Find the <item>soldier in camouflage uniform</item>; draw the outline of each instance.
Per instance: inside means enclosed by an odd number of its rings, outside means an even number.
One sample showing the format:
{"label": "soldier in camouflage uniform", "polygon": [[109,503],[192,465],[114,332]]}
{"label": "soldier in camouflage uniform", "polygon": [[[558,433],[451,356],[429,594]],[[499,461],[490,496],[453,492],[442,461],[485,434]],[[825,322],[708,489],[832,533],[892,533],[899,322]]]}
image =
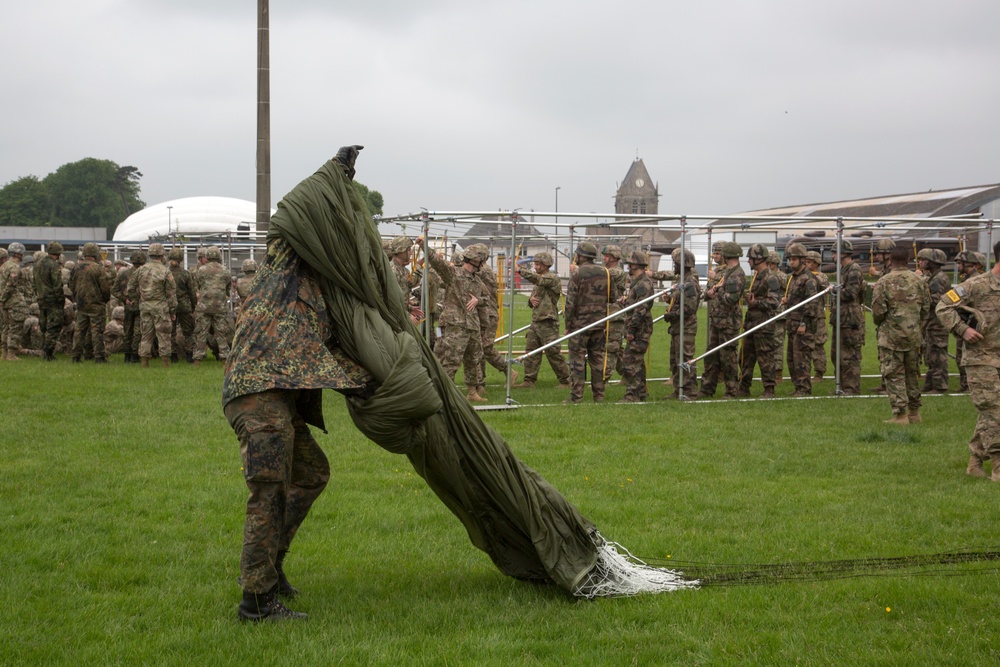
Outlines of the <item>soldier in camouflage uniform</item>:
{"label": "soldier in camouflage uniform", "polygon": [[[443,259],[431,247],[425,247],[426,258],[442,279],[446,287],[443,312],[440,319],[444,334],[435,343],[434,352],[450,378],[454,379],[459,365],[463,366],[468,401],[481,402],[485,400],[476,391],[481,382],[479,376],[482,358],[481,329],[478,305],[483,298],[482,287],[475,275],[486,258],[473,250],[467,249],[457,266],[453,266]],[[418,237],[415,244],[424,248],[424,237]]]}
{"label": "soldier in camouflage uniform", "polygon": [[[705,291],[705,296],[711,310],[711,321],[709,329],[708,349],[712,349],[738,336],[743,320],[741,304],[746,283],[746,276],[738,260],[743,254],[742,248],[735,242],[723,241],[720,255],[726,265],[718,270],[713,285]],[[702,377],[700,396],[704,398],[714,397],[720,377],[726,387],[725,398],[734,398],[739,394],[740,372],[737,346],[733,344],[724,347],[706,358],[705,370]],[[715,357],[714,363],[707,360]]]}
{"label": "soldier in camouflage uniform", "polygon": [[[559,301],[562,294],[562,282],[558,274],[549,271],[554,262],[552,257],[547,251],[535,254],[533,263],[534,271],[519,265],[518,270],[523,279],[534,285],[528,304],[532,311],[531,324],[526,335],[526,354],[559,338],[560,334],[559,317]],[[560,346],[553,346],[543,351],[562,388],[570,388],[570,373],[568,365],[560,350]],[[541,364],[541,355],[534,355],[524,359],[524,381],[516,386],[524,388],[534,387]]]}
{"label": "soldier in camouflage uniform", "polygon": [[[565,306],[566,334],[571,334],[610,315],[610,305],[621,297],[617,286],[606,267],[596,265],[597,248],[592,242],[581,242],[576,250],[577,269],[571,271]],[[604,401],[605,380],[607,369],[606,351],[609,344],[609,328],[606,324],[592,328],[569,339],[569,364],[571,376],[571,394],[566,403],[578,403],[582,400],[588,362],[591,370],[591,386],[594,402]]]}
{"label": "soldier in camouflage uniform", "polygon": [[[605,381],[609,381],[617,370],[624,378],[624,368],[621,361],[622,348],[625,325],[625,316],[619,315],[609,322],[607,355]],[[616,245],[606,245],[601,250],[603,264],[608,271],[619,293],[624,296],[628,288],[628,277],[620,265],[622,254],[621,248]],[[619,300],[610,305],[609,314],[618,312],[622,307]]]}
{"label": "soldier in camouflage uniform", "polygon": [[[962,251],[956,257],[956,263],[960,272],[959,279],[960,284],[983,273],[986,268],[986,256],[982,253],[971,251]],[[967,393],[969,391],[965,367],[962,361],[964,352],[964,339],[960,336],[956,336],[956,351],[955,358],[959,371],[960,378],[959,387],[959,392]]]}
{"label": "soldier in camouflage uniform", "polygon": [[62,244],[57,241],[47,244],[47,254],[37,262],[34,272],[34,287],[39,310],[39,326],[44,336],[43,357],[46,361],[54,361],[56,348],[62,331],[65,298],[63,294],[61,270],[59,258],[63,250]]}
{"label": "soldier in camouflage uniform", "polygon": [[413,294],[414,278],[409,267],[413,242],[407,236],[399,236],[392,239],[387,246],[387,253],[390,259],[390,264],[413,323],[418,326],[425,314],[419,307],[419,302]]}
{"label": "soldier in camouflage uniform", "polygon": [[106,354],[110,355],[122,352],[124,330],[123,326],[124,322],[124,306],[117,306],[112,312],[112,318],[105,327],[104,334],[104,342]]}
{"label": "soldier in camouflage uniform", "polygon": [[[965,342],[962,362],[966,370],[972,401],[978,411],[977,420],[973,435],[969,442],[970,458],[966,473],[974,477],[986,477],[982,464],[987,457],[991,462],[991,480],[1000,482],[1000,325],[1000,264],[995,264],[991,270],[974,276],[948,292],[936,306],[937,316],[942,326]],[[995,258],[1000,252],[1000,242],[993,249]]]}
{"label": "soldier in camouflage uniform", "polygon": [[[197,303],[197,296],[193,276],[180,265],[184,258],[183,248],[177,247],[172,249],[168,255],[168,264],[170,272],[173,278],[176,292],[177,304],[172,325],[171,339],[172,345],[171,361],[178,361],[180,353],[184,354],[185,360],[189,363],[193,363],[194,335],[195,327],[194,310]],[[183,340],[178,335],[179,329]]]}
{"label": "soldier in camouflage uniform", "polygon": [[[672,379],[673,393],[666,396],[691,400],[697,395],[697,380],[695,371],[685,372],[683,382],[683,395],[681,391],[681,365],[685,360],[694,358],[698,323],[697,316],[701,293],[699,277],[696,271],[696,259],[692,251],[684,249],[684,280],[683,289],[678,285],[668,294],[662,295],[667,301],[667,308],[663,318],[668,324],[668,333],[670,337],[670,371]],[[651,279],[660,281],[679,280],[681,272],[681,248],[675,248],[672,253],[674,271],[647,272]],[[683,290],[683,332],[683,352],[681,348],[681,294]]]}
{"label": "soldier in camouflage uniform", "polygon": [[0,345],[2,352],[0,359],[10,361],[19,361],[17,353],[22,347],[22,339],[24,322],[28,315],[28,308],[21,285],[22,277],[20,264],[25,252],[24,244],[13,242],[7,247],[8,257],[0,268]]}
{"label": "soldier in camouflage uniform", "polygon": [[[784,325],[780,323],[774,329],[774,357],[775,379],[776,383],[781,383],[783,379],[785,350],[786,334]],[[778,278],[782,293],[784,297],[791,278],[780,269],[780,255],[775,251],[770,251],[768,255],[767,264],[771,273]],[[783,306],[779,302],[778,313],[783,312]]]}
{"label": "soldier in camouflage uniform", "polygon": [[42,357],[43,353],[44,335],[42,334],[39,322],[39,307],[36,302],[32,302],[29,307],[28,312],[28,317],[25,319],[22,334],[22,347],[19,352],[21,354]]}
{"label": "soldier in camouflage uniform", "polygon": [[[646,366],[644,356],[648,348],[653,326],[651,311],[652,300],[626,313],[625,330],[626,347],[622,352],[622,368],[626,390],[622,402],[644,402],[647,396],[646,379]],[[630,283],[623,307],[632,306],[655,294],[652,281],[646,274],[648,259],[646,253],[637,250],[632,252],[627,261]]]}
{"label": "soldier in camouflage uniform", "polygon": [[139,302],[140,309],[141,340],[139,350],[139,355],[142,367],[148,367],[151,356],[154,337],[157,341],[162,364],[165,368],[170,366],[172,319],[174,319],[177,305],[176,287],[171,272],[164,262],[165,249],[161,243],[151,243],[148,250],[150,261],[131,274],[128,281],[127,298],[134,303]]}
{"label": "soldier in camouflage uniform", "polygon": [[221,250],[216,246],[209,246],[205,252],[206,263],[199,267],[193,278],[197,295],[195,310],[196,326],[194,336],[195,341],[193,355],[194,365],[198,366],[201,360],[205,358],[208,338],[214,330],[214,339],[218,347],[219,360],[224,360],[228,354],[232,334],[227,303],[231,292],[231,281],[229,272],[222,264]]}
{"label": "soldier in camouflage uniform", "polygon": [[102,263],[98,260],[100,249],[95,242],[87,242],[82,249],[83,259],[77,263],[71,273],[70,286],[76,305],[76,330],[74,336],[72,358],[73,362],[80,362],[84,352],[85,342],[88,337],[93,347],[94,359],[96,363],[106,363],[103,335],[105,324],[105,306],[111,295],[110,281]]}
{"label": "soldier in camouflage uniform", "polygon": [[[787,350],[787,360],[795,390],[792,396],[807,396],[812,394],[810,372],[817,328],[825,326],[824,315],[821,300],[815,299],[806,305],[788,314],[786,318]],[[817,279],[806,266],[806,248],[801,243],[791,243],[786,248],[785,255],[793,272],[782,303],[787,310],[820,292]]]}
{"label": "soldier in camouflage uniform", "polygon": [[[827,369],[826,345],[829,339],[827,323],[828,319],[830,294],[818,299],[821,303],[824,316],[817,329],[815,340],[815,345],[812,355],[811,363],[814,375],[813,380],[818,382],[822,381]],[[827,275],[821,271],[822,257],[818,251],[808,251],[806,260],[808,269],[816,277],[819,290],[823,290],[830,286],[830,281]]]}
{"label": "soldier in camouflage uniform", "polygon": [[[490,251],[486,244],[479,243],[471,245],[468,249],[485,258],[476,275],[477,280],[481,283],[483,298],[478,305],[480,320],[481,344],[483,355],[479,376],[481,384],[476,389],[481,398],[486,398],[485,387],[485,367],[487,362],[506,376],[508,371],[508,365],[505,359],[495,348],[494,343],[497,333],[499,320],[498,283],[496,275],[488,263]],[[511,369],[511,383],[516,381],[518,373]]]}
{"label": "soldier in camouflage uniform", "polygon": [[[933,307],[923,325],[924,359],[928,368],[923,387],[923,393],[946,393],[948,389],[948,351],[949,333],[937,319]],[[947,274],[941,269],[947,259],[943,250],[924,248],[918,254],[918,265],[927,284],[932,304],[936,306],[942,296],[951,290],[951,284]]]}
{"label": "soldier in camouflage uniform", "polygon": [[921,328],[931,308],[930,297],[925,281],[907,268],[909,253],[907,248],[898,246],[891,251],[892,270],[875,284],[873,291],[872,311],[877,330],[880,365],[894,417],[885,422],[900,425],[920,422],[921,397],[919,383],[919,357],[921,346]]}
{"label": "soldier in camouflage uniform", "polygon": [[[710,333],[706,334],[706,341],[712,337],[713,323],[720,308],[719,301],[705,298],[708,292],[719,284],[724,276],[725,262],[722,256],[722,251],[725,241],[717,241],[712,244],[710,268],[707,272],[706,283],[702,297],[706,305],[706,331]],[[719,363],[717,353],[704,357],[702,377],[711,376],[716,378],[716,384],[719,373]],[[705,349],[711,349],[710,345]]]}
{"label": "soldier in camouflage uniform", "polygon": [[241,303],[245,301],[250,291],[251,286],[257,272],[258,266],[256,261],[252,259],[247,259],[242,262],[241,268],[243,275],[238,278],[236,284],[237,293],[240,299]]}
{"label": "soldier in camouflage uniform", "polygon": [[[869,277],[879,278],[883,277],[891,271],[891,252],[896,247],[895,240],[888,238],[883,238],[876,243],[872,254],[873,259],[869,267]],[[886,390],[884,377],[882,378],[879,386],[871,390],[872,393],[879,394],[883,394]],[[867,283],[867,288],[873,290],[874,283]]]}
{"label": "soldier in camouflage uniform", "polygon": [[[745,295],[747,306],[743,327],[743,331],[748,331],[777,315],[783,293],[783,286],[778,276],[774,275],[767,263],[769,252],[762,244],[753,244],[747,251],[747,256],[754,272]],[[782,325],[780,321],[771,323],[744,337],[741,343],[740,396],[749,396],[755,366],[759,365],[763,389],[762,398],[774,398],[775,394],[776,375],[774,346],[775,342],[774,329]]]}
{"label": "soldier in camouflage uniform", "polygon": [[113,293],[124,307],[123,338],[122,348],[125,363],[139,363],[138,349],[141,337],[140,312],[140,305],[138,301],[132,302],[128,296],[128,283],[131,275],[147,262],[147,253],[142,250],[132,251],[130,258],[131,266],[118,273],[112,289]]}
{"label": "soldier in camouflage uniform", "polygon": [[[835,328],[838,318],[840,323],[840,364],[841,392],[847,395],[859,395],[861,390],[861,364],[865,333],[864,301],[866,294],[866,283],[862,270],[852,258],[854,252],[852,243],[846,239],[842,241],[842,252],[838,257],[841,266],[840,301],[840,311],[836,311],[837,297],[832,298],[831,326]],[[836,363],[837,349],[835,340],[831,346],[831,362]]]}

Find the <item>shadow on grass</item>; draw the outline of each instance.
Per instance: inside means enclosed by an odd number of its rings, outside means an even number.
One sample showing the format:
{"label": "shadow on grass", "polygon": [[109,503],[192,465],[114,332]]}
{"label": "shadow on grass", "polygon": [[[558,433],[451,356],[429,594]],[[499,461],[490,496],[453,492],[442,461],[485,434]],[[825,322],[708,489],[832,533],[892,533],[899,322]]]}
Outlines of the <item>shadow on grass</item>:
{"label": "shadow on grass", "polygon": [[897,429],[870,429],[859,434],[856,441],[866,443],[879,443],[881,442],[903,444],[919,444],[920,438],[913,431]]}

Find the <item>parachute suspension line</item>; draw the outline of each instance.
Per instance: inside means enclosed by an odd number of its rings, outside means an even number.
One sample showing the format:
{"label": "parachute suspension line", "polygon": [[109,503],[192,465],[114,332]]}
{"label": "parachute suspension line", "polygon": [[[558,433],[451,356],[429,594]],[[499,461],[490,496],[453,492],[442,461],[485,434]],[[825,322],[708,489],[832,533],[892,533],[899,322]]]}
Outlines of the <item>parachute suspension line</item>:
{"label": "parachute suspension line", "polygon": [[572,590],[574,596],[590,599],[601,597],[612,597],[631,596],[643,593],[658,593],[697,588],[700,582],[686,578],[680,571],[650,566],[634,556],[624,547],[618,543],[608,542],[599,532],[595,531],[591,535],[597,549],[597,560],[593,567],[586,572]]}
{"label": "parachute suspension line", "polygon": [[[605,324],[605,339],[603,359],[602,378],[602,383],[607,382],[607,365],[608,349],[610,337],[610,319]],[[606,315],[611,315],[610,294],[611,280],[609,270],[604,266],[607,279],[606,302]]]}

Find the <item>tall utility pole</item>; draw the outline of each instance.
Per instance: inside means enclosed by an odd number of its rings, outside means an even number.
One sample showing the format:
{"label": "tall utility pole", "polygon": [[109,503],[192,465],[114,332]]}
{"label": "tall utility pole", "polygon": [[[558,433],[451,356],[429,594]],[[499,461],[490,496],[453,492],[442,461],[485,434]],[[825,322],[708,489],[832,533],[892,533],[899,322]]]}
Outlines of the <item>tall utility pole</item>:
{"label": "tall utility pole", "polygon": [[269,227],[270,209],[271,172],[270,165],[269,62],[269,0],[258,0],[258,56],[257,79],[257,140],[256,163],[256,228],[258,232],[266,233]]}

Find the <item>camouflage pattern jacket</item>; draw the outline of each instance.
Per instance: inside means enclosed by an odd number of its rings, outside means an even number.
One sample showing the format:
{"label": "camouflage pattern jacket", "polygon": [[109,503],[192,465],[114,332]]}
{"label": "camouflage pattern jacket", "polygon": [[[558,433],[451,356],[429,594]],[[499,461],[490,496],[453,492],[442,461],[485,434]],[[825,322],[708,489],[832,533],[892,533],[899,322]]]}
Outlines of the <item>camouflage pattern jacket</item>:
{"label": "camouflage pattern jacket", "polygon": [[11,258],[0,266],[0,306],[10,312],[27,311],[27,305],[24,300],[20,284],[22,276],[20,263]]}
{"label": "camouflage pattern jacket", "polygon": [[566,333],[570,333],[610,315],[610,304],[622,297],[618,287],[611,278],[609,271],[604,267],[588,262],[579,266],[569,281],[565,306]]}
{"label": "camouflage pattern jacket", "polygon": [[549,321],[558,321],[559,300],[562,295],[562,282],[558,274],[549,271],[543,274],[539,274],[526,267],[519,267],[519,272],[522,278],[534,286],[529,299],[538,299],[538,305],[532,307],[531,323]]}
{"label": "camouflage pattern jacket", "polygon": [[[629,277],[619,265],[607,268],[610,275],[611,279],[620,295],[624,295],[628,292]],[[615,313],[622,309],[619,300],[616,300],[609,305],[608,314]],[[611,322],[621,322],[627,318],[623,315],[620,315],[611,320]]]}
{"label": "camouflage pattern jacket", "polygon": [[743,317],[741,302],[746,283],[746,276],[741,266],[737,264],[733,266],[726,266],[718,270],[716,276],[716,282],[717,290],[714,296],[705,295],[711,307],[714,303],[711,322],[713,328],[729,331],[738,331],[742,325]]}
{"label": "camouflage pattern jacket", "polygon": [[[803,262],[798,272],[792,274],[786,292],[786,310],[791,308],[820,292],[819,283],[815,275],[805,267]],[[786,330],[794,330],[801,326],[805,326],[806,333],[815,333],[817,329],[823,322],[823,308],[822,299],[815,299],[808,304],[790,313],[786,318]]]}
{"label": "camouflage pattern jacket", "polygon": [[38,261],[34,271],[34,287],[37,301],[41,304],[58,307],[62,307],[64,299],[61,268],[57,260],[48,255]]}
{"label": "camouflage pattern jacket", "polygon": [[297,404],[305,422],[324,429],[321,392],[305,390],[360,388],[372,377],[339,350],[322,292],[312,270],[283,238],[269,240],[266,258],[258,270],[253,287],[242,307],[230,353],[227,357],[222,392],[223,407],[237,397],[270,390],[303,390]]}
{"label": "camouflage pattern jacket", "polygon": [[176,288],[170,271],[166,265],[159,261],[152,259],[131,273],[128,281],[127,296],[133,303],[138,303],[140,312],[157,313],[161,315],[173,315],[176,311],[177,305]]}
{"label": "camouflage pattern jacket", "polygon": [[425,251],[432,266],[441,278],[445,288],[445,293],[443,299],[443,309],[439,321],[442,326],[456,326],[475,331],[480,331],[480,321],[478,307],[469,312],[465,306],[473,295],[481,302],[484,298],[482,292],[482,285],[474,274],[461,267],[456,267],[444,260],[431,248],[426,248]]}
{"label": "camouflage pattern jacket", "polygon": [[34,288],[34,262],[21,265],[21,279],[19,284],[25,303],[29,305],[36,302],[36,296]]}
{"label": "camouflage pattern jacket", "polygon": [[943,296],[951,290],[952,286],[946,272],[938,268],[930,273],[926,278],[927,285],[931,300],[932,307],[924,325],[930,329],[938,329],[942,327],[935,313],[935,308]]}
{"label": "camouflage pattern jacket", "polygon": [[963,341],[962,366],[984,365],[1000,368],[1000,281],[991,270],[973,277],[946,293],[936,307],[936,315],[941,324],[949,331],[960,338],[971,325],[975,323],[975,329],[985,337],[981,340],[974,343]]}
{"label": "camouflage pattern jacket", "polygon": [[[625,332],[627,336],[631,336],[634,340],[648,340],[652,331],[652,319],[651,312],[653,301],[649,301],[644,304],[636,307],[632,310],[625,313]],[[652,296],[655,292],[652,280],[643,272],[638,278],[633,278],[625,299],[624,307],[628,307]]]}
{"label": "camouflage pattern jacket", "polygon": [[839,314],[840,324],[843,329],[859,330],[863,331],[865,327],[864,306],[867,285],[862,271],[858,264],[853,261],[849,261],[841,267],[840,313],[836,312],[837,298],[835,294],[831,299],[833,306],[830,319],[831,324],[835,324]]}
{"label": "camouflage pattern jacket", "polygon": [[130,266],[118,272],[114,283],[112,286],[112,294],[124,307],[126,312],[139,313],[139,306],[138,301],[130,303],[127,301],[128,297],[128,285],[130,277],[139,267],[135,266]]}
{"label": "camouflage pattern jacket", "polygon": [[250,291],[254,279],[256,275],[256,271],[255,273],[244,274],[237,279],[236,285],[237,293],[241,301],[245,301]]}
{"label": "camouflage pattern jacket", "polygon": [[877,346],[898,351],[912,351],[919,350],[922,343],[921,327],[931,308],[930,297],[925,281],[908,268],[895,268],[887,275],[879,279],[873,289],[872,307],[873,319],[878,328],[877,337]]}
{"label": "camouflage pattern jacket", "polygon": [[168,267],[173,278],[176,291],[177,302],[176,313],[184,314],[193,312],[197,302],[197,297],[193,277],[190,272],[182,268],[179,263],[170,262]]}
{"label": "camouflage pattern jacket", "polygon": [[194,312],[208,314],[219,314],[225,312],[228,308],[228,301],[231,290],[231,279],[229,271],[218,261],[209,261],[198,269],[194,276],[194,282],[197,295],[197,302]]}
{"label": "camouflage pattern jacket", "polygon": [[[775,272],[766,267],[754,273],[746,292],[747,308],[743,324],[745,332],[773,317],[778,314],[784,286]],[[776,321],[759,330],[763,333],[773,332],[779,326]]]}
{"label": "camouflage pattern jacket", "polygon": [[[697,333],[697,311],[700,304],[700,282],[699,277],[695,271],[689,269],[685,274],[684,291],[684,331],[686,336]],[[678,335],[680,331],[680,323],[681,291],[678,285],[671,293],[663,319],[669,323],[668,334],[673,335]],[[671,272],[656,272],[652,277],[667,275],[672,279],[675,274]]]}
{"label": "camouflage pattern jacket", "polygon": [[103,266],[85,257],[75,265],[72,271],[70,279],[70,286],[77,308],[77,312],[89,315],[98,315],[102,313],[111,295],[110,282]]}

